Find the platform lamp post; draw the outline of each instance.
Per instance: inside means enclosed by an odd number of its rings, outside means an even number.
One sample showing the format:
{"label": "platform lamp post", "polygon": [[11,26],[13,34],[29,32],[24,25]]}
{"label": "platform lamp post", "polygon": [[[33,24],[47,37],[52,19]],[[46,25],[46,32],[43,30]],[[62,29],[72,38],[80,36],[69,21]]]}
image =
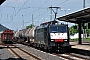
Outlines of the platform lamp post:
{"label": "platform lamp post", "polygon": [[[67,10],[62,9],[60,10],[65,12],[65,16],[66,16],[66,12],[71,10],[69,9],[65,9]],[[65,17],[65,19],[66,19],[66,18]],[[67,23],[68,25],[68,22]]]}
{"label": "platform lamp post", "polygon": [[[83,23],[83,40],[86,39],[86,23]],[[85,7],[85,0],[83,0],[83,11]],[[84,10],[83,13],[85,12]],[[84,29],[84,27],[85,27],[85,28]]]}

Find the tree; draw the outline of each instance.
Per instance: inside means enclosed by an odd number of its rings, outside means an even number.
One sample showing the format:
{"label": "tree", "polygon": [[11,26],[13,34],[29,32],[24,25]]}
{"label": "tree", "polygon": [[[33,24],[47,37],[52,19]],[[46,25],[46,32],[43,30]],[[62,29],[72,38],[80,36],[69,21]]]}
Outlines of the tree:
{"label": "tree", "polygon": [[76,25],[74,25],[70,27],[69,30],[70,34],[74,34],[78,32],[77,29],[74,29],[75,26],[78,26]]}
{"label": "tree", "polygon": [[33,27],[32,23],[30,26],[26,26],[26,29],[31,28]]}
{"label": "tree", "polygon": [[[78,26],[79,25],[74,25],[70,27],[69,26],[69,30],[70,34],[74,34],[78,32],[78,29],[74,29],[74,26]],[[89,35],[90,33],[90,29],[88,29],[88,24],[87,23],[85,24],[86,28],[85,30],[87,31],[85,33]],[[82,28],[82,32],[81,33],[83,32],[83,26]]]}

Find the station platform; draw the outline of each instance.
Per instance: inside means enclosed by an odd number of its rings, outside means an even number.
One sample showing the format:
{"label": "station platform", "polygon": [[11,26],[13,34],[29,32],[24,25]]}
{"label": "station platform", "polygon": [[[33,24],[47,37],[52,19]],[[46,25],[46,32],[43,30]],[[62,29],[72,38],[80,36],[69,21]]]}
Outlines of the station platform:
{"label": "station platform", "polygon": [[70,42],[71,48],[82,49],[82,50],[86,50],[90,51],[90,43],[88,42],[89,43],[85,42],[82,42],[82,44],[78,44],[78,42]]}

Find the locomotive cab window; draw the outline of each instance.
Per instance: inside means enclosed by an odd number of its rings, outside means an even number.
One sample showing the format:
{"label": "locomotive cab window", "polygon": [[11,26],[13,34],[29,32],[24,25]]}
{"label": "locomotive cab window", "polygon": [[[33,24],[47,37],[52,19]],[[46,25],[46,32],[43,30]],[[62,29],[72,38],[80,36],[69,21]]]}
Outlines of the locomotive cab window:
{"label": "locomotive cab window", "polygon": [[59,32],[64,33],[68,30],[67,29],[66,26],[59,26]]}
{"label": "locomotive cab window", "polygon": [[58,27],[54,26],[50,26],[50,32],[58,32]]}
{"label": "locomotive cab window", "polygon": [[56,33],[57,32],[63,33],[67,32],[67,28],[66,27],[68,26],[50,26],[49,30],[50,29],[49,31],[52,32]]}

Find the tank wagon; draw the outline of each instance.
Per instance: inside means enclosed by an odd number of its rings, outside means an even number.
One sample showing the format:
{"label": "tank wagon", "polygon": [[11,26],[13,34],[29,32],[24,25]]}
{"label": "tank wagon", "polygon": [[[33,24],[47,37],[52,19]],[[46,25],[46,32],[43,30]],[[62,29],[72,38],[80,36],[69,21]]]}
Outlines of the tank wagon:
{"label": "tank wagon", "polygon": [[30,43],[30,37],[29,33],[31,29],[32,28],[28,28],[25,33],[26,41],[26,43]]}
{"label": "tank wagon", "polygon": [[26,29],[21,30],[17,31],[16,31],[14,35],[14,41],[20,43],[21,43],[25,42],[26,38],[25,35]]}
{"label": "tank wagon", "polygon": [[20,43],[30,43],[30,37],[29,33],[31,28],[26,29],[20,30],[19,30],[15,32],[14,37],[14,41]]}
{"label": "tank wagon", "polygon": [[37,26],[34,26],[29,32],[29,41],[31,45],[33,44],[35,39],[34,40],[35,36],[34,33],[35,35],[35,30]]}
{"label": "tank wagon", "polygon": [[12,43],[13,41],[14,34],[12,30],[6,29],[8,30],[3,31],[3,33],[1,35],[1,41],[4,43]]}
{"label": "tank wagon", "polygon": [[15,31],[14,36],[14,42],[18,42],[19,38],[20,40],[19,36],[19,32],[21,31],[17,30],[19,31]]}

